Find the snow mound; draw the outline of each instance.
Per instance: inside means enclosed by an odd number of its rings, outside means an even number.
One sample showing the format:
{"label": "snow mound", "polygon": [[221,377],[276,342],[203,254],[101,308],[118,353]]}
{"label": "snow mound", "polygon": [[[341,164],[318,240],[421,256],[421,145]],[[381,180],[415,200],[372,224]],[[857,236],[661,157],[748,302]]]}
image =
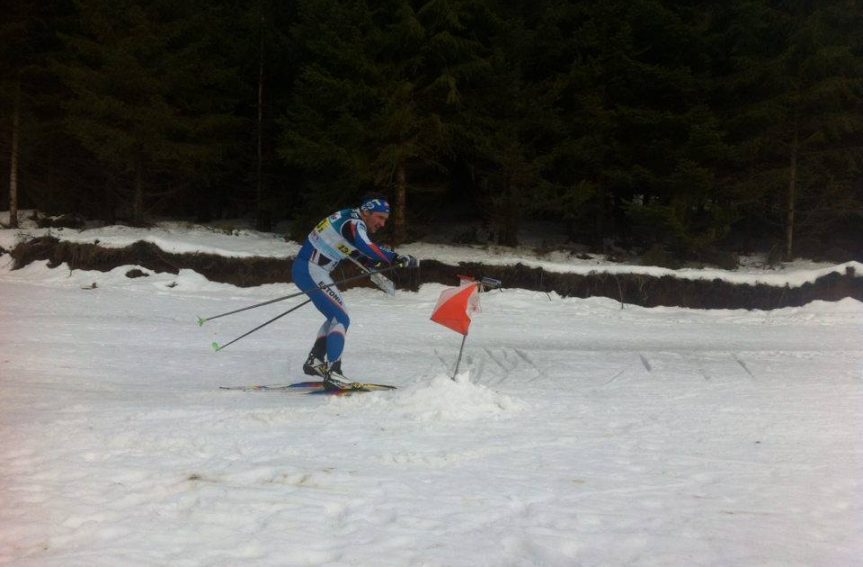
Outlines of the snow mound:
{"label": "snow mound", "polygon": [[418,383],[407,388],[392,400],[390,409],[405,418],[421,421],[464,421],[502,417],[509,413],[520,411],[525,405],[508,396],[498,393],[483,385],[472,383],[469,378],[469,371],[458,375],[455,381],[444,375],[438,375],[428,382]]}

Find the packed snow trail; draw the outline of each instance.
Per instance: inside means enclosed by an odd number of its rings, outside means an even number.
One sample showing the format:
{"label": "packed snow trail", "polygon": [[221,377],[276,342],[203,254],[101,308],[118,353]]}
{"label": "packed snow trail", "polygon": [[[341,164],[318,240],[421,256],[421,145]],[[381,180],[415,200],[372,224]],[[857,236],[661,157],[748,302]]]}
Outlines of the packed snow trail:
{"label": "packed snow trail", "polygon": [[389,298],[371,289],[345,293],[353,321],[345,355],[345,372],[357,380],[393,383],[399,390],[342,398],[220,391],[220,385],[303,381],[300,368],[320,321],[314,309],[303,309],[216,354],[210,342],[224,342],[291,306],[262,308],[196,327],[196,316],[223,312],[291,292],[287,284],[245,290],[207,282],[190,271],[129,280],[120,268],[108,274],[49,270],[42,261],[17,272],[0,271],[0,562],[17,566],[214,565],[555,565],[853,565],[863,554],[863,304],[852,300],[767,312],[641,309],[602,299],[580,300],[514,290],[485,294],[466,346],[459,381],[449,380],[461,337],[428,320],[441,286]]}

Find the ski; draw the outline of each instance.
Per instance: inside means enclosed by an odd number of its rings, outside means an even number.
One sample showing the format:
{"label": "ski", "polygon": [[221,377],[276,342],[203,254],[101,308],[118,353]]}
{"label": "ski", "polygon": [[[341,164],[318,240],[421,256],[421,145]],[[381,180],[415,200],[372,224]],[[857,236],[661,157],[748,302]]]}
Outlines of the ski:
{"label": "ski", "polygon": [[394,386],[382,384],[366,383],[352,382],[348,388],[333,390],[324,389],[322,381],[320,385],[313,390],[308,394],[323,395],[348,396],[354,393],[358,393],[391,390],[398,389]]}
{"label": "ski", "polygon": [[273,391],[296,390],[322,388],[322,382],[316,381],[309,382],[303,382],[292,384],[254,385],[223,386],[219,386],[219,389],[223,390],[240,391]]}
{"label": "ski", "polygon": [[330,390],[324,389],[322,381],[307,381],[290,384],[254,385],[220,386],[220,390],[239,391],[284,391],[320,395],[349,395],[354,393],[393,390],[398,388],[392,385],[356,382],[351,383],[349,388],[338,390]]}

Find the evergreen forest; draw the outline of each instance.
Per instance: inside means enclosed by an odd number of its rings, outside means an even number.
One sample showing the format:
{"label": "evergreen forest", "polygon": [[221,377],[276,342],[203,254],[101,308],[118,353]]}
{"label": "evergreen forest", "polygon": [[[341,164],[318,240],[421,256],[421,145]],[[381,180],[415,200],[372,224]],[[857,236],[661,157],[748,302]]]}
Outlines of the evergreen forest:
{"label": "evergreen forest", "polygon": [[202,222],[246,217],[261,231],[288,220],[299,239],[323,216],[374,191],[388,196],[395,209],[385,237],[392,245],[424,237],[446,222],[480,226],[473,238],[514,246],[526,221],[556,222],[572,242],[596,251],[637,250],[684,260],[709,261],[726,253],[769,252],[776,259],[803,255],[843,260],[863,257],[863,4],[858,0],[579,0],[51,0],[6,1],[0,27],[0,210],[21,208],[140,225],[167,217]]}

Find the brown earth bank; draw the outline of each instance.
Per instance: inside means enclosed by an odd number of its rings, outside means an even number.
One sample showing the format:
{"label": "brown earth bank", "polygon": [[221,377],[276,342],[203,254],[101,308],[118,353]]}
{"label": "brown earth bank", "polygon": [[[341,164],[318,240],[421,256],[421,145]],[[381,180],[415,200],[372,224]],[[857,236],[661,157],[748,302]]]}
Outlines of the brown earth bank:
{"label": "brown earth bank", "polygon": [[[720,280],[693,280],[664,276],[660,277],[640,274],[612,274],[597,272],[585,275],[553,272],[521,265],[505,266],[464,263],[454,266],[431,260],[423,260],[419,269],[397,271],[390,274],[400,289],[417,290],[422,283],[457,284],[459,274],[493,277],[502,281],[504,287],[556,293],[568,297],[607,297],[624,303],[648,307],[665,306],[710,309],[770,309],[799,306],[815,300],[835,301],[848,297],[863,301],[863,279],[849,266],[844,273],[830,273],[800,287],[738,284]],[[139,266],[155,272],[177,273],[181,269],[192,269],[212,281],[247,287],[270,283],[291,282],[292,259],[254,258],[236,258],[200,253],[169,254],[151,243],[140,241],[124,248],[104,248],[96,244],[67,242],[51,237],[39,237],[19,244],[10,253],[14,260],[13,269],[18,269],[36,260],[48,260],[50,268],[65,263],[72,269],[108,271],[119,266]],[[334,279],[339,280],[359,273],[351,265],[335,269]],[[371,286],[367,280],[349,283],[343,287]],[[146,275],[130,271],[130,277]]]}

